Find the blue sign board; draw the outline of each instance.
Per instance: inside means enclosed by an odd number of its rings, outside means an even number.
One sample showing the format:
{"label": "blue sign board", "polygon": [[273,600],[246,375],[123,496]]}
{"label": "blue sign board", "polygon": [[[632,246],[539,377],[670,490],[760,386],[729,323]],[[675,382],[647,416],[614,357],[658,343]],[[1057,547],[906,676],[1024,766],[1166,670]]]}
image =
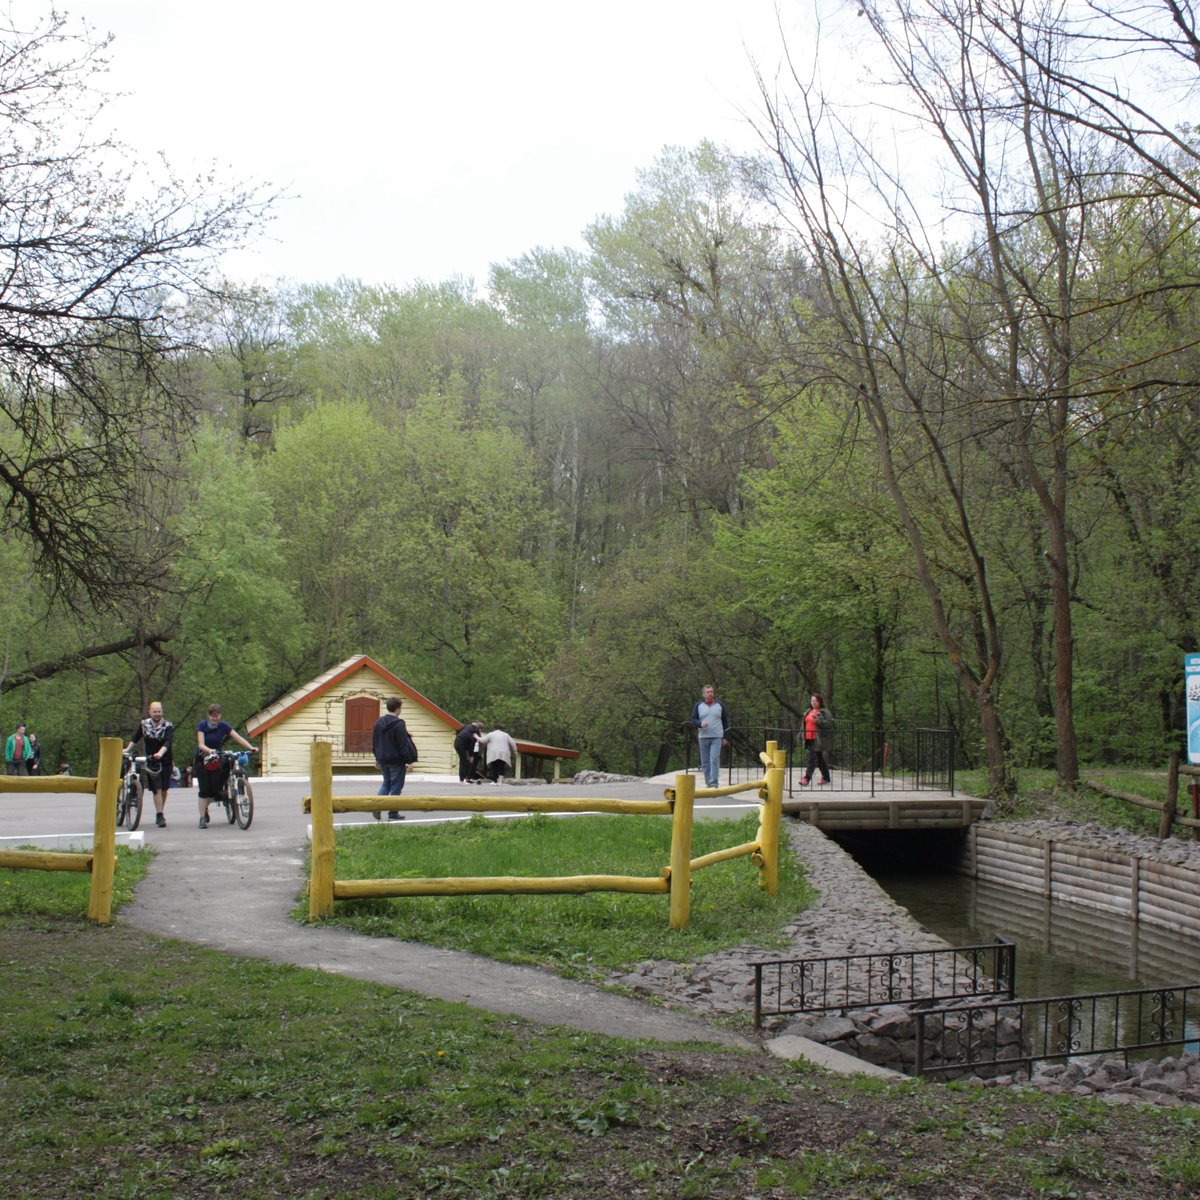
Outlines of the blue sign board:
{"label": "blue sign board", "polygon": [[1200,764],[1200,653],[1185,654],[1185,683],[1188,762],[1192,764]]}

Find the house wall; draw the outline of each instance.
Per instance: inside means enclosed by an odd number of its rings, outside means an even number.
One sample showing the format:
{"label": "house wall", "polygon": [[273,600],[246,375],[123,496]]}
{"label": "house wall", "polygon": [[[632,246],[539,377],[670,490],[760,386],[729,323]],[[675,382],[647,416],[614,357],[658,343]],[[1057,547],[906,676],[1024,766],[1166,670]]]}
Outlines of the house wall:
{"label": "house wall", "polygon": [[[263,775],[307,775],[310,764],[310,746],[314,740],[328,740],[333,744],[333,768],[356,767],[366,772],[374,771],[375,765],[371,755],[344,754],[345,701],[355,696],[371,696],[379,700],[381,713],[386,698],[397,694],[395,687],[367,666],[328,691],[312,699],[261,735]],[[457,774],[457,757],[453,749],[455,729],[411,699],[402,695],[403,707],[400,712],[418,749],[419,761],[412,769],[418,772]]]}

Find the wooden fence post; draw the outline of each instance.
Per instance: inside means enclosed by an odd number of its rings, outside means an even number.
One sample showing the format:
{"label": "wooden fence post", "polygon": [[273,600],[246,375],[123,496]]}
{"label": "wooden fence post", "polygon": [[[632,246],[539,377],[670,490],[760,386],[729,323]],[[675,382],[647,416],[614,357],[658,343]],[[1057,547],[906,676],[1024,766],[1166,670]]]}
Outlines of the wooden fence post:
{"label": "wooden fence post", "polygon": [[108,923],[111,917],[113,882],[115,867],[115,842],[117,797],[121,782],[122,741],[116,738],[100,738],[99,743],[99,758],[95,797],[95,817],[88,916],[99,923]]}
{"label": "wooden fence post", "polygon": [[778,868],[782,797],[786,757],[786,751],[780,750],[776,741],[768,741],[766,745],[766,755],[768,762],[766,773],[766,800],[761,810],[759,839],[762,862],[760,868],[760,884],[769,895],[775,895],[778,887]]}
{"label": "wooden fence post", "polygon": [[690,867],[694,800],[696,788],[695,777],[690,774],[682,773],[675,776],[675,793],[671,841],[669,923],[671,929],[685,929],[688,924],[690,908],[691,871]]}
{"label": "wooden fence post", "polygon": [[1159,839],[1164,839],[1170,836],[1172,827],[1177,814],[1179,770],[1179,754],[1177,750],[1171,750],[1169,754],[1167,780],[1167,790],[1166,799],[1162,811],[1158,834]]}
{"label": "wooden fence post", "polygon": [[332,795],[332,747],[327,741],[313,741],[310,752],[310,771],[312,834],[309,891],[309,920],[331,916],[333,912],[334,854],[334,841]]}

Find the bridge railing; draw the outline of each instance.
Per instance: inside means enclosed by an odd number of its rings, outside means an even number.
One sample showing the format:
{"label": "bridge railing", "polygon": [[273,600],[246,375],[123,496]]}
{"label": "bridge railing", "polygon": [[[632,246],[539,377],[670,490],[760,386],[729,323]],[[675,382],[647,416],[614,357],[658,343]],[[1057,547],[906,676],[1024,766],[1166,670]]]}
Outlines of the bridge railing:
{"label": "bridge railing", "polygon": [[[895,725],[883,726],[849,720],[835,720],[832,729],[823,732],[824,757],[832,772],[832,791],[871,794],[930,790],[954,793],[958,748],[956,735],[953,729]],[[807,756],[802,731],[795,727],[763,721],[732,726],[728,746],[722,752],[722,775],[732,785],[756,772],[756,747],[772,740],[786,752],[790,766],[784,779],[785,795],[791,800],[801,791]],[[682,731],[673,761],[683,763],[685,769],[694,770],[699,766],[699,750],[694,730]]]}
{"label": "bridge railing", "polygon": [[12,869],[87,872],[91,874],[88,917],[103,925],[111,919],[113,881],[115,872],[116,808],[121,779],[121,740],[114,738],[100,738],[97,776],[29,776],[0,777],[0,793],[66,794],[92,794],[96,797],[92,854],[33,850],[0,850],[0,867]]}
{"label": "bridge railing", "polygon": [[[784,753],[770,742],[762,755],[761,777],[735,786],[697,789],[695,776],[679,773],[661,801],[467,796],[387,796],[386,808],[407,811],[542,812],[672,816],[670,860],[658,876],[458,877],[357,880],[335,879],[334,812],[371,812],[382,807],[379,795],[334,795],[331,747],[325,742],[313,742],[310,752],[311,792],[302,807],[313,815],[308,917],[315,919],[331,916],[336,899],[436,895],[579,893],[605,891],[669,895],[669,927],[682,930],[689,923],[691,874],[708,866],[737,857],[751,857],[760,871],[760,885],[772,896],[777,890],[784,765]],[[691,853],[694,798],[728,795],[756,790],[761,800],[756,840],[693,858]]]}
{"label": "bridge railing", "polygon": [[769,960],[754,963],[754,1026],[760,1028],[763,1017],[821,1013],[890,1004],[931,1004],[977,997],[1013,997],[1016,977],[1016,944],[999,936],[994,942],[972,946],[803,959]]}
{"label": "bridge railing", "polygon": [[916,1074],[951,1075],[1021,1069],[1031,1073],[1035,1063],[1083,1056],[1159,1052],[1171,1046],[1195,1046],[1200,1040],[1200,984],[1174,986],[962,1005],[914,1013],[916,1024]]}

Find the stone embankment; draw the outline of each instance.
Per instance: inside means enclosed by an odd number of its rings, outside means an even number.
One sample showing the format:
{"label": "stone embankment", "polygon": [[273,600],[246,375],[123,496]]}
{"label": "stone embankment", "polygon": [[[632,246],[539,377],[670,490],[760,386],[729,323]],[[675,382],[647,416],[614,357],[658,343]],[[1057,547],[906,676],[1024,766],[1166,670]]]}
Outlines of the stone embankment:
{"label": "stone embankment", "polygon": [[1186,867],[1200,871],[1200,843],[1178,838],[1161,839],[1103,827],[1098,825],[1064,820],[1032,819],[1020,821],[996,823],[996,828],[1010,831],[1029,837],[1071,843],[1080,846],[1174,866]]}
{"label": "stone embankment", "polygon": [[1077,1062],[1045,1064],[1035,1067],[1032,1080],[1027,1081],[1024,1075],[1002,1075],[989,1079],[971,1079],[986,1086],[1024,1085],[1028,1083],[1039,1091],[1085,1097],[1090,1096],[1117,1104],[1152,1103],[1163,1105],[1200,1104],[1200,1055],[1186,1054],[1181,1056],[1126,1064],[1122,1059],[1105,1059],[1095,1062]]}
{"label": "stone embankment", "polygon": [[[698,1014],[750,1014],[754,1005],[754,961],[809,958],[946,948],[947,943],[920,926],[906,910],[894,902],[841,848],[809,825],[790,821],[784,823],[793,849],[820,898],[787,927],[788,946],[769,950],[748,944],[714,954],[690,964],[647,961],[609,981]],[[1052,1093],[1094,1096],[1116,1103],[1200,1104],[1200,1057],[1186,1056],[1128,1065],[1113,1059],[1042,1064],[1028,1080],[1024,1073],[971,1080],[988,1086],[1021,1085]],[[912,1017],[903,1006],[890,1006],[776,1021],[767,1028],[771,1036],[798,1035],[878,1064],[904,1073],[913,1064]],[[1053,838],[1176,864],[1200,865],[1200,844],[1139,837],[1072,822],[1039,820],[1012,823],[1008,828],[1027,836]]]}

